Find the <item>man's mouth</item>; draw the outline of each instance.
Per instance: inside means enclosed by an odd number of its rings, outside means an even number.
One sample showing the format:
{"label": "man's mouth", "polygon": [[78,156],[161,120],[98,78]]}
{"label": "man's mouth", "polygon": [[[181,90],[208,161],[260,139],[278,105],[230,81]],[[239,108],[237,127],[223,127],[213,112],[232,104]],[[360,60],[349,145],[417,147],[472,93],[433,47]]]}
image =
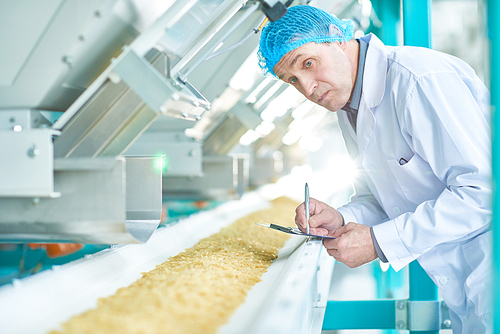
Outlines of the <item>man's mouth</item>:
{"label": "man's mouth", "polygon": [[328,91],[326,92],[319,97],[318,102],[319,103],[320,103],[325,99],[328,94]]}

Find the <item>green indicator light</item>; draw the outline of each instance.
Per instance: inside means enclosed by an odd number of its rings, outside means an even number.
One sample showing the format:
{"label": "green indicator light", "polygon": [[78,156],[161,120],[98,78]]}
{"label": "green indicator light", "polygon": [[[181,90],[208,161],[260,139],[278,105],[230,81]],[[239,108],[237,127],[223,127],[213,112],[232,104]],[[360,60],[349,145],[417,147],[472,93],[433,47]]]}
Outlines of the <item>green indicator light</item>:
{"label": "green indicator light", "polygon": [[154,168],[159,171],[164,172],[168,171],[169,163],[167,156],[163,154],[155,159],[154,160]]}

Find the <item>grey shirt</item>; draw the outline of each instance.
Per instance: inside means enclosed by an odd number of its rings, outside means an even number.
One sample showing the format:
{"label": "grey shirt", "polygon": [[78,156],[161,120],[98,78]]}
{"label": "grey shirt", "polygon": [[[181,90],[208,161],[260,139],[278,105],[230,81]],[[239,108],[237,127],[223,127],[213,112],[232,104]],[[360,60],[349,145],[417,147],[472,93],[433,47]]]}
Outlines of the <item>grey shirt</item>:
{"label": "grey shirt", "polygon": [[355,131],[356,127],[357,116],[359,108],[362,91],[363,78],[366,55],[368,47],[368,43],[362,40],[356,39],[360,45],[360,52],[358,70],[356,81],[354,89],[351,100],[347,102],[345,106],[341,109],[346,111],[349,120]]}
{"label": "grey shirt", "polygon": [[[368,43],[362,40],[356,39],[360,45],[360,52],[358,70],[356,81],[354,89],[351,100],[346,103],[346,104],[341,110],[345,110],[351,125],[353,126],[354,131],[356,131],[356,126],[357,118],[360,102],[362,91],[364,68],[368,46]],[[387,263],[388,261],[381,249],[377,241],[372,228],[370,228],[371,235],[375,249],[379,258],[382,262]]]}

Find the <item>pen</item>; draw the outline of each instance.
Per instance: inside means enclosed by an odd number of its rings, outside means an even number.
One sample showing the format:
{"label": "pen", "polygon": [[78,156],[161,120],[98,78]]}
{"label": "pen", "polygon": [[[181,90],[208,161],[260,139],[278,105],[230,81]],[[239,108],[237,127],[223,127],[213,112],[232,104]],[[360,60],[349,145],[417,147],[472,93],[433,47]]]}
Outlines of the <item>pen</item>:
{"label": "pen", "polygon": [[309,207],[310,202],[309,197],[309,188],[307,182],[305,185],[305,206],[306,224],[306,233],[309,234],[309,220],[310,216]]}

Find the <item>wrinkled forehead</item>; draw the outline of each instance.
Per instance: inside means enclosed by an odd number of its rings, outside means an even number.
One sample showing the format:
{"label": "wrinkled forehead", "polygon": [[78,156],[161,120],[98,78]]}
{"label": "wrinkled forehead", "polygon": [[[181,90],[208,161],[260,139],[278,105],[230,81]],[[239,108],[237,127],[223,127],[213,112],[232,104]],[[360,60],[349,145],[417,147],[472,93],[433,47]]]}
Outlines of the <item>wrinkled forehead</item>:
{"label": "wrinkled forehead", "polygon": [[282,79],[283,73],[292,68],[296,64],[298,59],[303,55],[309,54],[312,44],[316,44],[314,42],[310,42],[286,53],[274,67],[273,69],[274,73],[278,76],[279,79]]}
{"label": "wrinkled forehead", "polygon": [[274,67],[273,70],[279,79],[283,79],[283,75],[288,71],[294,68],[298,64],[298,60],[302,57],[312,56],[318,53],[319,49],[324,46],[331,44],[332,43],[320,43],[310,42],[286,53]]}
{"label": "wrinkled forehead", "polygon": [[283,56],[278,63],[274,66],[273,70],[274,72],[278,77],[278,78],[282,80],[285,72],[290,68],[292,67],[291,65],[295,54],[298,54],[298,49],[293,49],[295,50],[290,51]]}

